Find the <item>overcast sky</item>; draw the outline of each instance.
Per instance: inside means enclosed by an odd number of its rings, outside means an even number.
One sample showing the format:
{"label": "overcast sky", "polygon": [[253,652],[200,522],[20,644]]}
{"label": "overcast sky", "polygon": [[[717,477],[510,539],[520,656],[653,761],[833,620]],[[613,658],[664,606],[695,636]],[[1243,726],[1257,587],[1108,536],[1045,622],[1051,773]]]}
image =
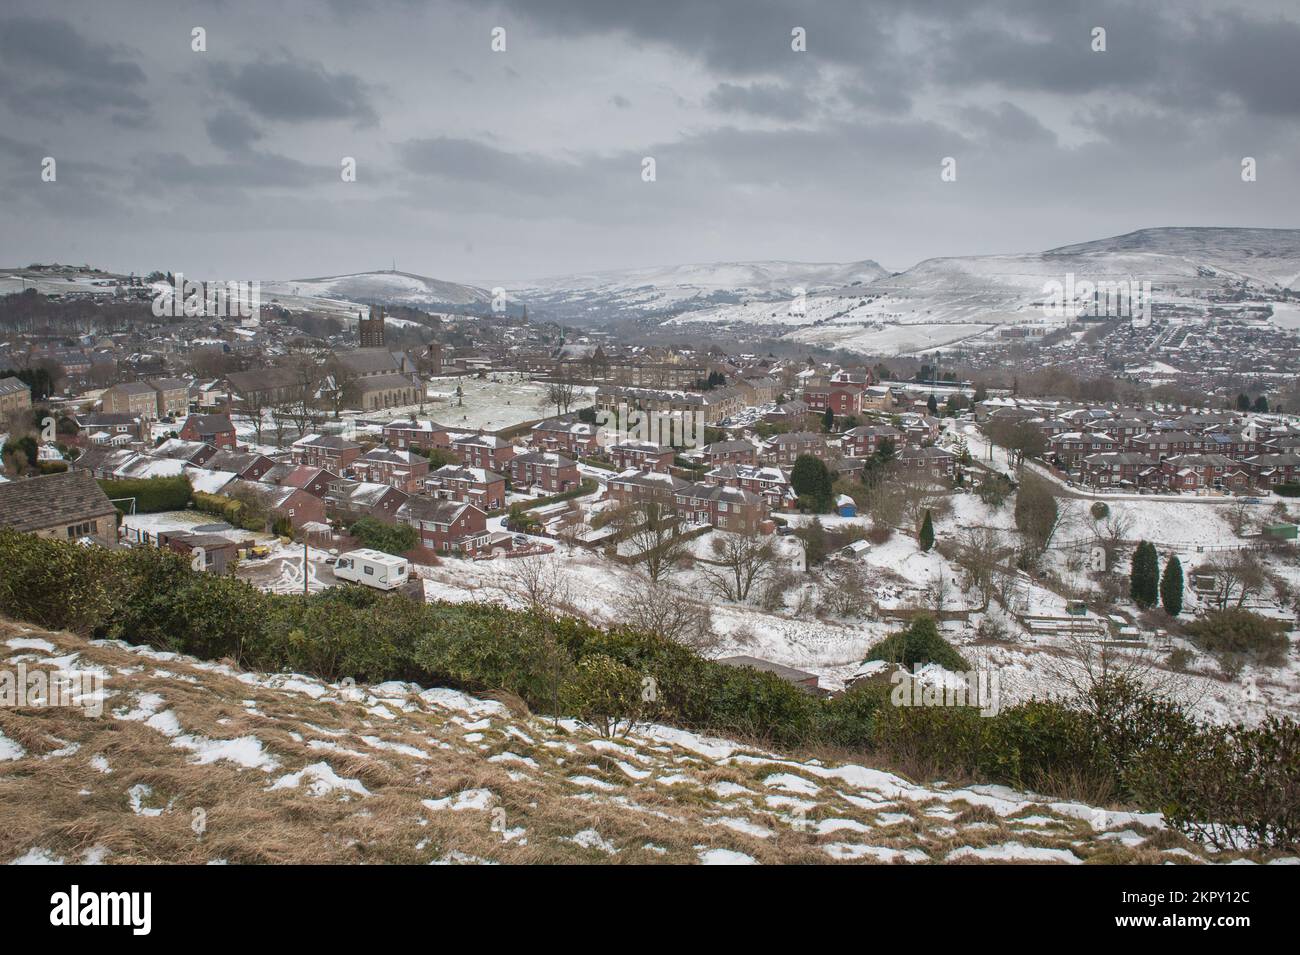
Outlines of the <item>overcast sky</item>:
{"label": "overcast sky", "polygon": [[[456,281],[504,280],[603,269],[728,260],[876,261],[895,270],[932,256],[1031,251],[1161,225],[1300,227],[1300,8],[1293,2],[1208,3],[933,0],[790,2],[767,0],[546,0],[300,3],[5,0],[0,13],[0,265],[82,261],[117,271],[170,269],[221,280],[307,277],[390,267]],[[1241,182],[1243,156],[1257,159],[1258,181]],[[341,181],[342,157],[356,158],[357,182]],[[940,181],[942,158],[956,158],[956,182]],[[41,161],[57,161],[57,182],[41,182]],[[206,53],[190,49],[194,27],[206,29]],[[1106,53],[1091,51],[1096,26],[1106,28]],[[655,158],[657,181],[642,181],[643,157]],[[790,49],[795,27],[806,30],[806,53]],[[506,51],[490,48],[495,27],[505,28]]]}

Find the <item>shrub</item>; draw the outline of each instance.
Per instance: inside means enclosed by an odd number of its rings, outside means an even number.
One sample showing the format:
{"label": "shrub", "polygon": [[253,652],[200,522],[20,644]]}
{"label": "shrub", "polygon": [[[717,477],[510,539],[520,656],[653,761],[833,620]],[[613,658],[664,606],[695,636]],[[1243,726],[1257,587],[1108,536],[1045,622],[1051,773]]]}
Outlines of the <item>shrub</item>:
{"label": "shrub", "polygon": [[580,661],[572,678],[561,687],[560,694],[562,705],[577,717],[595,726],[602,736],[611,737],[630,730],[641,708],[641,679],[633,669],[605,654],[593,654]]}
{"label": "shrub", "polygon": [[120,480],[100,480],[99,484],[109,498],[117,501],[117,508],[125,513],[129,505],[122,499],[134,498],[136,513],[149,513],[185,509],[191,502],[193,492],[188,478],[182,475],[172,477]]}
{"label": "shrub", "polygon": [[1158,806],[1170,826],[1190,837],[1221,849],[1290,848],[1300,847],[1300,723],[1271,716],[1257,727],[1198,726],[1195,733],[1171,738],[1161,747],[1151,749],[1130,766],[1127,777],[1131,790],[1143,805]]}
{"label": "shrub", "polygon": [[939,635],[934,620],[927,615],[920,615],[913,620],[908,628],[884,639],[869,649],[864,661],[879,660],[901,664],[907,667],[933,662],[948,670],[957,671],[969,670],[969,666],[956,649]]}
{"label": "shrub", "polygon": [[1285,483],[1273,486],[1272,490],[1276,494],[1283,497],[1300,497],[1300,483]]}
{"label": "shrub", "polygon": [[111,554],[102,548],[81,546],[59,541],[41,539],[6,528],[0,529],[0,614],[56,630],[64,629],[83,634],[95,633],[110,619],[118,593]]}
{"label": "shrub", "polygon": [[1228,608],[1211,611],[1187,625],[1188,635],[1195,644],[1208,652],[1227,655],[1236,654],[1247,656],[1267,665],[1276,666],[1284,662],[1288,645],[1286,622],[1269,619],[1242,608]]}
{"label": "shrub", "polygon": [[391,524],[380,521],[372,517],[362,517],[351,524],[348,529],[350,535],[357,539],[364,547],[399,556],[413,549],[418,542],[418,534],[413,527],[403,524]]}
{"label": "shrub", "polygon": [[1090,512],[1093,519],[1098,521],[1103,520],[1109,515],[1110,510],[1108,505],[1102,501],[1096,501],[1091,505]]}

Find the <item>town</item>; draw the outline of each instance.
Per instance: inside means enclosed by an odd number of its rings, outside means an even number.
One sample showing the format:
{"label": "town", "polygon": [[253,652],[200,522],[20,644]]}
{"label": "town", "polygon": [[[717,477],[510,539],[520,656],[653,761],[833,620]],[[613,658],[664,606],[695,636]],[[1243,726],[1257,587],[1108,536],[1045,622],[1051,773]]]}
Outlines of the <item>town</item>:
{"label": "town", "polygon": [[[1031,935],[1139,926],[1247,927],[1281,908],[1272,867],[1300,864],[1300,267],[1294,10],[1241,3],[969,4],[519,2],[327,3],[10,1],[0,15],[0,866],[107,866],[92,873],[29,870],[2,891],[20,924],[184,939],[212,899],[233,899],[206,934],[310,943],[418,923],[436,867],[468,865],[906,865],[917,873],[872,887],[878,908],[913,922],[955,897]],[[321,916],[322,891],[279,867],[335,866],[328,895],[353,904]],[[1069,887],[1024,865],[1089,866]]]}

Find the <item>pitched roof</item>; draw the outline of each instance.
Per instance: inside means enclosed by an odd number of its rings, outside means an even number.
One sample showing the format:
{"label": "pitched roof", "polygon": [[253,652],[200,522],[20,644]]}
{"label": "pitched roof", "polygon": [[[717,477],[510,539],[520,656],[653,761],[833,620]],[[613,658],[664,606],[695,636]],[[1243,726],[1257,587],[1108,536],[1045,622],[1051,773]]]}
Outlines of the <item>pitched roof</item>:
{"label": "pitched roof", "polygon": [[35,531],[63,524],[80,522],[114,513],[115,509],[101,488],[87,470],[70,471],[0,484],[0,525],[12,527],[20,531]]}

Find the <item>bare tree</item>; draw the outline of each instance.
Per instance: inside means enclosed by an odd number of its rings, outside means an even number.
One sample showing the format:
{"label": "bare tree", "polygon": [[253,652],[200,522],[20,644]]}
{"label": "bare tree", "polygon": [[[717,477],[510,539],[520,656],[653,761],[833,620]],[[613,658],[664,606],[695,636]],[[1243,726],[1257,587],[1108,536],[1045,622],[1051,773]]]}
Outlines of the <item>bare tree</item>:
{"label": "bare tree", "polygon": [[712,627],[712,613],[708,605],[691,599],[678,588],[656,582],[641,573],[634,572],[627,575],[629,584],[621,604],[623,622],[637,630],[685,644],[699,650],[706,650],[715,644],[717,639]]}
{"label": "bare tree", "polygon": [[1126,512],[1112,506],[1102,519],[1094,521],[1092,527],[1093,534],[1105,554],[1106,568],[1114,567],[1122,547],[1129,538],[1133,525],[1133,518]]}
{"label": "bare tree", "polygon": [[1009,572],[1007,565],[1015,549],[1002,540],[1001,536],[994,528],[977,527],[965,530],[955,545],[945,549],[945,555],[955,562],[962,572],[964,589],[975,591],[981,599],[980,611],[986,611],[994,597],[1000,597],[999,585]]}
{"label": "bare tree", "polygon": [[1251,521],[1252,516],[1252,506],[1243,498],[1238,497],[1227,507],[1227,519],[1235,535],[1239,537],[1243,536]]}
{"label": "bare tree", "polygon": [[1009,464],[1018,469],[1022,469],[1026,458],[1041,455],[1046,447],[1046,440],[1041,429],[1028,420],[1010,421],[994,419],[987,422],[984,426],[985,433],[991,442],[1004,448],[1008,453]]}
{"label": "bare tree", "polygon": [[1224,609],[1231,604],[1241,608],[1248,599],[1262,593],[1269,582],[1269,576],[1263,563],[1255,553],[1245,550],[1222,553],[1195,569],[1194,574],[1214,577],[1214,588],[1208,596],[1218,609]]}
{"label": "bare tree", "polygon": [[644,500],[620,511],[617,519],[622,523],[626,541],[635,549],[636,557],[652,581],[659,582],[690,557],[689,541],[683,534],[685,519],[672,505],[651,500]]}
{"label": "bare tree", "polygon": [[836,580],[828,581],[829,586],[825,589],[822,600],[823,607],[830,612],[841,617],[853,617],[860,616],[870,608],[871,602],[868,592],[869,580],[867,568],[861,563],[853,562],[846,565]]}
{"label": "bare tree", "polygon": [[507,559],[493,584],[497,589],[532,611],[550,613],[561,608],[567,608],[572,604],[569,582],[556,561],[541,555],[532,555],[523,557]]}
{"label": "bare tree", "polygon": [[755,588],[774,572],[777,559],[776,549],[772,538],[755,532],[745,533],[715,533],[710,542],[709,557],[700,559],[701,573],[711,588],[724,600],[743,603],[748,600]]}

